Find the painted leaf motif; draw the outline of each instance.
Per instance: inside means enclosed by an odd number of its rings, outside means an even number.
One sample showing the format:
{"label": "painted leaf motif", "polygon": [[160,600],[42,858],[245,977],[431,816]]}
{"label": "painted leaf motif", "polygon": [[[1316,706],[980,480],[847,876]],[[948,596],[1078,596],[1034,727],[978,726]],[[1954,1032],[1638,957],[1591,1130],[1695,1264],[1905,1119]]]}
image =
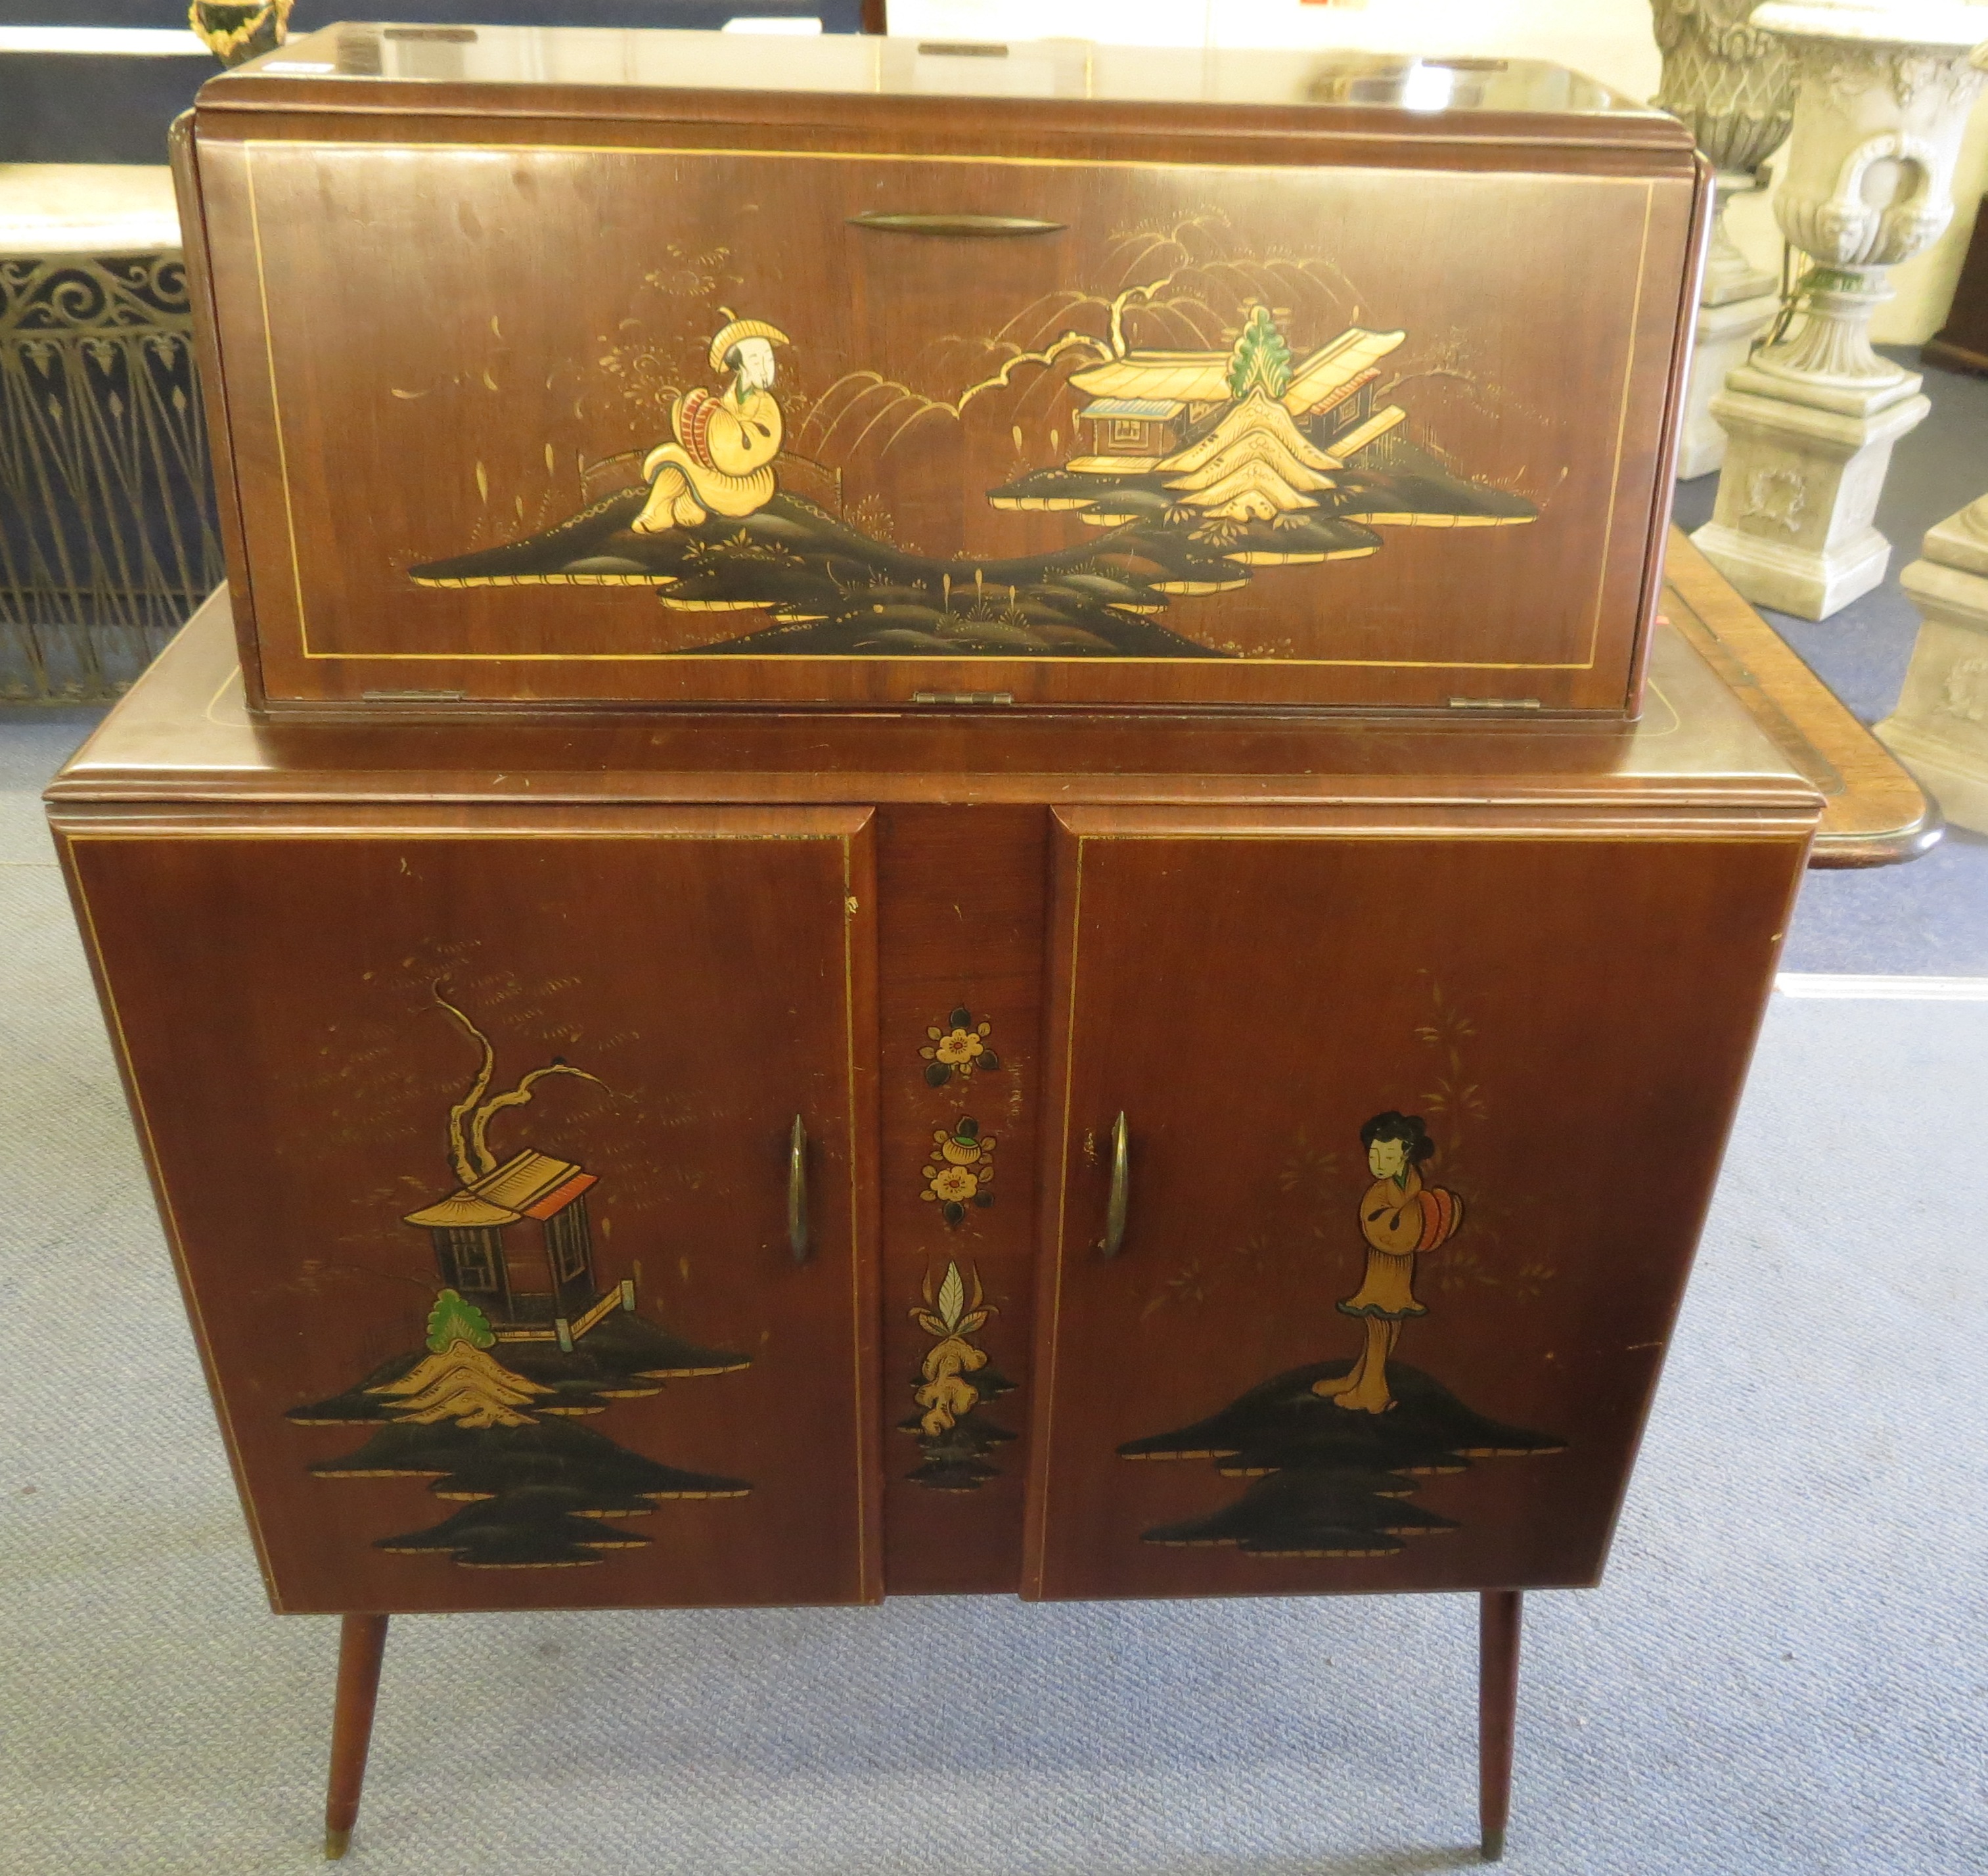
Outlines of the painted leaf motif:
{"label": "painted leaf motif", "polygon": [[925,1079],[928,1085],[936,1088],[943,1086],[951,1079],[952,1070],[945,1065],[934,1062],[927,1065],[923,1072]]}
{"label": "painted leaf motif", "polygon": [[950,1027],[955,1029],[964,1030],[971,1028],[973,1022],[969,1012],[964,1006],[955,1008],[951,1013],[949,1019]]}
{"label": "painted leaf motif", "polygon": [[938,1312],[949,1331],[958,1328],[965,1304],[964,1284],[956,1263],[949,1263],[946,1275],[941,1285],[938,1299]]}

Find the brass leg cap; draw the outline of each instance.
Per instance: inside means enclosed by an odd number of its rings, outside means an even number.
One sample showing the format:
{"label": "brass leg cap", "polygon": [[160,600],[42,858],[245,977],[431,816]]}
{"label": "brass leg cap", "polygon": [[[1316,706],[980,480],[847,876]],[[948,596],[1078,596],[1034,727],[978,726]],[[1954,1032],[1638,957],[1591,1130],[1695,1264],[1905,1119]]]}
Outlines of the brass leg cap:
{"label": "brass leg cap", "polygon": [[1482,1861],[1489,1862],[1502,1861],[1505,1848],[1505,1832],[1501,1830],[1487,1831],[1483,1835],[1480,1844],[1480,1857]]}
{"label": "brass leg cap", "polygon": [[350,1829],[339,1830],[327,1828],[325,1837],[324,1854],[328,1860],[340,1860],[347,1855],[353,1833]]}

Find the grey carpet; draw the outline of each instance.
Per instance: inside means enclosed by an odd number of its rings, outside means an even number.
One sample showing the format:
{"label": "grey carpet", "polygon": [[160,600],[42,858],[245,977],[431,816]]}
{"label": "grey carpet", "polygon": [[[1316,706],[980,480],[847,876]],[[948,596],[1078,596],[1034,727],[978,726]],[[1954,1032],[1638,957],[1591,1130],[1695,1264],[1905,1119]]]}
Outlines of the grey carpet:
{"label": "grey carpet", "polygon": [[[1510,1871],[1623,1876],[1946,1876],[1988,1866],[1988,1586],[1980,1523],[1988,1162],[1981,1143],[1988,1004],[1779,1002],[1772,1016],[1605,1587],[1531,1599]],[[1473,1603],[1449,1597],[1029,1608],[1006,1599],[893,1603],[881,1610],[424,1618],[396,1624],[354,1872],[938,1876],[1138,1871],[1162,1876],[1403,1876],[1474,1864]],[[303,1871],[316,1854],[336,1624],[267,1615],[66,911],[29,801],[0,798],[0,1871],[11,1876]],[[46,753],[12,743],[17,783]]]}

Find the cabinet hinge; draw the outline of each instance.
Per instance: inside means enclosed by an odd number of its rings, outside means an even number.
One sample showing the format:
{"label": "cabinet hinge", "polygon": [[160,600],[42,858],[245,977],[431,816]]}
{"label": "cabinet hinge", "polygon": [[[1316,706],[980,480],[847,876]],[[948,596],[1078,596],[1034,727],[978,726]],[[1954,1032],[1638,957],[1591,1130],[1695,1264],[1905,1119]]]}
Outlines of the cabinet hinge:
{"label": "cabinet hinge", "polygon": [[914,692],[911,700],[914,704],[955,706],[1012,706],[1015,700],[1012,692],[948,692],[921,690]]}
{"label": "cabinet hinge", "polygon": [[1504,710],[1537,710],[1543,707],[1540,700],[1537,698],[1481,698],[1453,696],[1449,699],[1449,707],[1459,709]]}

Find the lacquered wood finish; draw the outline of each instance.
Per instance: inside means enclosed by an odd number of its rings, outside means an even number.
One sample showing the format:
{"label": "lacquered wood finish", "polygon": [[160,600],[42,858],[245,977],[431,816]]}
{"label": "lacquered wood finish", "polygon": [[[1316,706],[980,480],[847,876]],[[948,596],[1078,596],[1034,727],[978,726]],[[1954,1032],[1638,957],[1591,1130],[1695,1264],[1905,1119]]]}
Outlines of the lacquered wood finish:
{"label": "lacquered wood finish", "polygon": [[807,804],[1283,803],[1293,804],[1409,798],[1681,811],[1783,807],[1812,801],[1815,791],[1761,733],[1729,688],[1675,632],[1655,635],[1649,705],[1635,725],[1558,720],[1513,724],[1466,713],[1431,723],[1242,713],[1188,724],[1104,714],[1052,721],[1003,709],[935,706],[844,716],[641,716],[558,723],[451,720],[452,727],[385,720],[301,723],[255,718],[246,707],[225,594],[205,605],[51,787],[51,802],[143,813],[165,803],[319,801]]}
{"label": "lacquered wood finish", "polygon": [[1672,530],[1667,560],[1664,615],[1709,662],[1797,770],[1823,793],[1825,804],[1809,863],[1817,868],[1846,869],[1895,863],[1918,857],[1938,841],[1943,825],[1939,811],[1910,774],[1753,608],[1748,605],[1681,532]]}
{"label": "lacquered wood finish", "polygon": [[338,1860],[347,1854],[359,1813],[389,1622],[384,1615],[349,1614],[342,1618],[326,1811],[325,1853],[328,1859]]}
{"label": "lacquered wood finish", "polygon": [[[1716,1172],[1813,822],[1810,813],[1756,814],[1727,825],[1419,806],[1412,810],[1073,809],[1058,811],[1040,1292],[1026,1593],[1073,1597],[1578,1584],[1597,1580]],[[1353,1366],[1364,1323],[1334,1304],[1362,1295],[1360,1209],[1370,1180],[1363,1123],[1405,1112],[1425,1116],[1433,1152],[1425,1171],[1462,1201],[1462,1230],[1420,1260],[1401,1332],[1398,1356],[1422,1393],[1320,1414],[1306,1393],[1317,1363]],[[1122,1111],[1131,1125],[1131,1204],[1122,1250],[1105,1257],[1106,1133]],[[1290,1376],[1291,1404],[1229,1407]],[[1225,1414],[1205,1437],[1163,1438]]]}
{"label": "lacquered wood finish", "polygon": [[[1449,709],[1454,699],[1619,713],[1635,707],[1668,503],[1667,464],[1706,188],[1679,127],[1545,67],[1456,74],[1447,109],[1420,110],[1377,63],[1015,46],[1004,59],[920,52],[910,42],[542,33],[451,49],[340,28],[204,90],[183,176],[216,323],[212,422],[232,455],[233,590],[255,703],[278,708],[907,703],[920,693],[1002,692],[1022,706],[1314,705]],[[1391,334],[1363,396],[1406,415],[1346,461],[1390,492],[1329,498],[1374,525],[1303,537],[1214,509],[1191,535],[1192,476],[1163,475],[1150,538],[1084,522],[1067,489],[1027,493],[1063,462],[1105,461],[1085,374],[1181,352],[1222,359],[1260,303],[1299,365],[1344,333]],[[781,565],[754,574],[724,543],[632,520],[680,395],[724,388],[713,340],[733,317],[765,329],[786,423],[776,496],[722,510]],[[1033,220],[1043,232],[1001,240],[882,232],[855,219],[874,212]],[[529,544],[612,510],[616,531],[556,551]],[[712,655],[783,619],[783,637]],[[942,648],[985,624],[972,656]],[[916,581],[943,565],[943,598]]]}
{"label": "lacquered wood finish", "polygon": [[[873,843],[864,809],[590,809],[549,818],[532,808],[320,805],[61,821],[62,846],[274,1603],[289,1611],[866,1601],[881,1595]],[[478,1066],[473,1024],[495,1050],[489,1094],[519,1085],[529,1103],[498,1103],[489,1123],[492,1163],[530,1150],[590,1180],[593,1285],[566,1307],[578,1356],[555,1354],[549,1295],[532,1340],[509,1341],[495,1304],[483,1303],[499,1339],[437,1326],[438,1292],[469,1292],[418,1216],[464,1183],[450,1165],[449,1117]],[[789,1132],[798,1114],[808,1136],[810,1251],[796,1264],[786,1224]],[[553,1255],[543,1211],[505,1227],[512,1290]],[[419,1399],[380,1390],[426,1353],[478,1373],[443,1376]],[[451,1515],[511,1520],[452,1556],[428,1534]],[[451,1388],[497,1388],[476,1418]],[[645,1353],[610,1360],[634,1335]]]}
{"label": "lacquered wood finish", "polygon": [[[1040,809],[1006,806],[960,810],[929,804],[888,807],[879,814],[881,1082],[884,1115],[883,1198],[886,1580],[892,1593],[1012,1592],[1018,1587],[1032,1371],[1039,1119],[1044,1103],[1040,1063],[1046,824]],[[972,1340],[1011,1389],[977,1404],[969,1431],[996,1434],[977,1461],[992,1475],[977,1484],[918,1438],[928,1357],[945,1338],[920,1324],[952,1265],[982,1290],[993,1313]],[[958,1225],[945,1224],[924,1169],[935,1163],[935,1133],[954,1129],[964,1117],[996,1143],[989,1206],[965,1205]],[[921,1053],[963,1006],[999,1066],[930,1085]],[[974,1370],[965,1377],[982,1392],[986,1370]]]}
{"label": "lacquered wood finish", "polygon": [[1510,1816],[1523,1618],[1523,1593],[1516,1590],[1491,1590],[1481,1596],[1479,1617],[1479,1731],[1480,1853],[1484,1861],[1501,1861],[1504,1853]]}

